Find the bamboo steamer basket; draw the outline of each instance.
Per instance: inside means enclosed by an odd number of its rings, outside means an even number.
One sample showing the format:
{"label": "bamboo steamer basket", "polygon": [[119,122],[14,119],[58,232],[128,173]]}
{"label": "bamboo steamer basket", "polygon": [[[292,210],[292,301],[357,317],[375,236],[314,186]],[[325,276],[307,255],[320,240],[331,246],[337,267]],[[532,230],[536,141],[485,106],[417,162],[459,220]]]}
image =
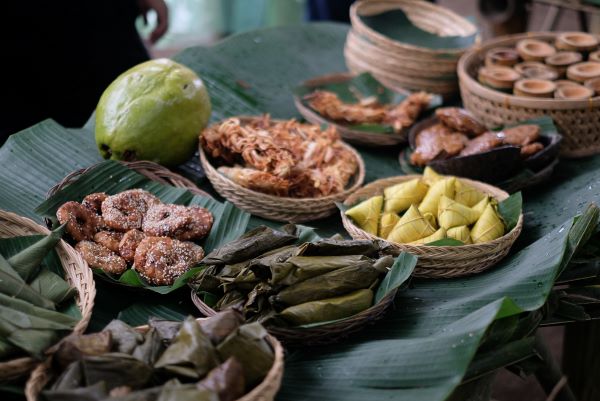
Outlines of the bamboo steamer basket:
{"label": "bamboo steamer basket", "polygon": [[[79,253],[62,239],[55,248],[64,270],[66,281],[77,290],[77,305],[81,313],[81,319],[73,329],[73,333],[80,334],[84,332],[89,323],[92,313],[96,291],[92,272]],[[48,235],[51,231],[27,218],[19,216],[13,213],[0,210],[0,237],[5,238],[32,235]],[[31,357],[21,357],[14,359],[0,362],[0,381],[6,381],[16,379],[27,374],[41,362]],[[52,351],[52,346],[48,351]]]}
{"label": "bamboo steamer basket", "polygon": [[[280,342],[270,334],[266,339],[274,352],[274,363],[262,382],[236,401],[273,401],[281,385],[284,369],[284,350]],[[51,379],[51,359],[49,359],[38,366],[32,373],[26,385],[25,393],[27,401],[37,401],[41,392],[45,386]],[[143,334],[149,330],[149,326],[145,325],[135,329]]]}
{"label": "bamboo steamer basket", "polygon": [[476,79],[478,67],[482,64],[488,50],[498,47],[513,47],[520,39],[533,38],[553,43],[558,34],[550,32],[540,32],[505,36],[488,42],[465,53],[461,58],[458,65],[458,71],[461,95],[463,100],[464,107],[473,114],[488,127],[494,127],[515,124],[525,120],[546,115],[550,116],[564,137],[561,146],[561,157],[584,157],[600,153],[600,95],[582,100],[558,99],[549,98],[545,99],[521,97],[497,91],[480,84]]}
{"label": "bamboo steamer basket", "polygon": [[[336,208],[335,202],[340,202],[361,186],[364,181],[365,173],[365,167],[363,159],[356,150],[347,144],[343,144],[354,156],[358,165],[357,171],[345,190],[339,193],[327,196],[315,198],[302,198],[280,197],[251,190],[236,183],[218,171],[211,163],[200,143],[199,152],[201,165],[214,188],[220,195],[241,209],[258,216],[277,221],[299,223],[320,219],[332,215]],[[256,117],[240,117],[242,123]]]}
{"label": "bamboo steamer basket", "polygon": [[477,33],[477,27],[466,19],[445,8],[424,1],[404,0],[370,0],[356,2],[350,9],[350,16],[352,27],[348,34],[344,51],[347,67],[354,73],[368,71],[388,87],[395,89],[424,90],[448,97],[458,92],[456,69],[457,61],[466,49],[433,49],[421,47],[394,40],[370,28],[362,21],[361,16],[370,16],[401,8],[416,26],[426,31],[443,36],[468,36]]}
{"label": "bamboo steamer basket", "polygon": [[[517,224],[511,231],[499,238],[485,243],[456,246],[434,246],[403,244],[392,242],[388,242],[391,246],[393,253],[407,252],[419,257],[413,275],[417,277],[430,278],[449,278],[469,275],[481,272],[491,267],[505,257],[521,232],[523,224],[523,215],[521,214]],[[360,200],[383,194],[383,190],[387,187],[421,177],[420,175],[409,175],[386,178],[374,181],[352,194],[344,203],[347,206],[353,205]],[[509,194],[499,188],[477,181],[461,178],[460,180],[489,195],[500,201],[508,198]],[[368,233],[357,226],[348,218],[342,210],[341,215],[343,225],[353,239],[386,240]]]}

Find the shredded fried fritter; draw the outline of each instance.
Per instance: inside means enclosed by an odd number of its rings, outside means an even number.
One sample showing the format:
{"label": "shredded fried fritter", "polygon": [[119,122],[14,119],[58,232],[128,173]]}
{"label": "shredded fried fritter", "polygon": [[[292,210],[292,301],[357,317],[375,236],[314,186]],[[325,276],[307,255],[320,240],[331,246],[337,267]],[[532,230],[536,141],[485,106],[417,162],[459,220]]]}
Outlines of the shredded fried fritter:
{"label": "shredded fried fritter", "polygon": [[237,118],[232,118],[203,130],[201,138],[202,146],[209,156],[228,166],[218,168],[221,172],[237,183],[247,188],[274,195],[294,197],[317,197],[330,195],[343,191],[350,179],[356,171],[358,164],[352,152],[342,144],[334,127],[323,130],[317,125],[299,123],[295,119],[275,122],[267,115],[242,122]]}
{"label": "shredded fried fritter", "polygon": [[410,126],[415,122],[418,117],[428,106],[431,101],[432,95],[425,92],[418,92],[410,95],[397,105],[382,105],[373,98],[369,98],[355,104],[344,103],[334,92],[318,90],[304,97],[309,101],[309,106],[326,118],[336,121],[341,121],[353,124],[370,123],[382,123],[391,125],[396,132],[400,132],[401,130]]}

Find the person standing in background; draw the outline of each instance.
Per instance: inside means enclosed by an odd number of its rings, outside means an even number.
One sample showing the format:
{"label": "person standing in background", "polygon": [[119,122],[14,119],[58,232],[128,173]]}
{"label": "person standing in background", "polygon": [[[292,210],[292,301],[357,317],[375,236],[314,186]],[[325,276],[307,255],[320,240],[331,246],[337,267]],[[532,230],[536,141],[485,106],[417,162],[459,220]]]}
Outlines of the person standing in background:
{"label": "person standing in background", "polygon": [[151,44],[157,42],[168,30],[168,10],[164,0],[103,0],[99,1],[61,0],[51,1],[36,0],[27,2],[21,1],[8,3],[3,12],[4,21],[10,21],[10,30],[3,35],[2,91],[3,103],[6,108],[0,121],[0,145],[8,136],[49,117],[67,127],[81,127],[92,113],[104,89],[120,74],[135,65],[151,59],[134,23],[139,15],[145,16],[151,9],[156,12],[158,22],[150,37]]}

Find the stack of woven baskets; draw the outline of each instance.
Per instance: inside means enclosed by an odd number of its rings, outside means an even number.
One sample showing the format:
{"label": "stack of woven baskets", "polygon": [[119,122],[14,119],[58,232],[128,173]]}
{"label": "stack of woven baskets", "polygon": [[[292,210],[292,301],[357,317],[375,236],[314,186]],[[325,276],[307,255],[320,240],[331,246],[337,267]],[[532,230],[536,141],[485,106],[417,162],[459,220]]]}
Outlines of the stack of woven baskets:
{"label": "stack of woven baskets", "polygon": [[458,60],[466,49],[438,49],[421,47],[395,40],[374,30],[363,21],[363,17],[369,17],[395,10],[402,10],[413,24],[422,30],[442,36],[474,36],[477,32],[476,26],[466,19],[445,8],[424,1],[404,0],[365,0],[355,3],[350,10],[352,28],[348,34],[344,52],[347,66],[352,73],[369,72],[387,86],[393,89],[423,90],[449,97],[458,92],[458,81],[456,70]]}

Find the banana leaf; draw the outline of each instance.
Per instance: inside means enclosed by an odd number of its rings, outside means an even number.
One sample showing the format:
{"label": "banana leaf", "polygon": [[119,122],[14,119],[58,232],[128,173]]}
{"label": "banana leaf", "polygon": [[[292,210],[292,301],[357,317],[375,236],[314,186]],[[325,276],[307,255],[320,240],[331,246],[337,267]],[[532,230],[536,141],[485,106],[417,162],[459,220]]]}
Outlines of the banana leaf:
{"label": "banana leaf", "polygon": [[197,389],[205,389],[218,394],[219,401],[234,401],[242,397],[245,393],[245,384],[243,372],[243,367],[233,356],[215,368],[201,381],[196,384]]}
{"label": "banana leaf", "polygon": [[110,322],[103,330],[105,332],[110,332],[113,343],[114,343],[113,348],[120,353],[127,354],[131,354],[136,347],[143,342],[144,338],[143,335],[121,320],[115,319]]}
{"label": "banana leaf", "polygon": [[54,310],[55,306],[53,302],[43,297],[26,283],[8,263],[4,257],[0,255],[0,293],[18,298],[44,308]]}
{"label": "banana leaf", "polygon": [[119,353],[109,353],[97,356],[86,356],[81,361],[82,368],[86,383],[90,385],[98,383],[105,382],[108,390],[122,386],[127,386],[133,389],[137,389],[142,388],[150,382],[153,372],[152,368],[141,361],[127,354]]}
{"label": "banana leaf", "polygon": [[[36,207],[36,212],[42,216],[53,219],[59,206],[69,200],[79,201],[89,193],[101,191],[111,194],[134,188],[142,188],[158,196],[163,202],[188,205],[197,205],[207,208],[213,214],[214,224],[209,235],[200,243],[208,254],[214,248],[222,245],[244,233],[250,217],[248,213],[244,212],[227,202],[222,203],[210,198],[195,196],[186,190],[158,184],[117,162],[111,161],[104,161],[82,175],[73,183],[59,191]],[[104,272],[100,269],[94,269],[95,274],[118,285],[143,288],[161,294],[167,294],[184,286],[189,278],[195,274],[197,270],[183,275],[171,286],[153,286],[140,277],[136,271],[129,269],[121,275],[117,276]]]}
{"label": "banana leaf", "polygon": [[68,315],[52,310],[36,306],[26,301],[0,293],[0,307],[8,308],[14,311],[17,311],[32,317],[36,317],[63,325],[67,328],[75,326],[79,320]]}
{"label": "banana leaf", "polygon": [[63,368],[70,366],[74,362],[81,360],[86,356],[97,356],[111,352],[113,344],[111,334],[108,330],[98,333],[94,333],[83,335],[80,334],[68,336],[59,343],[58,348],[54,354],[54,361]]}
{"label": "banana leaf", "polygon": [[48,401],[100,401],[105,399],[108,395],[108,391],[106,382],[102,381],[89,386],[72,389],[65,389],[49,390],[43,391],[44,398]]}
{"label": "banana leaf", "polygon": [[[303,103],[305,107],[310,107],[309,101],[305,100],[305,96],[310,94],[317,90],[322,90],[335,93],[339,99],[346,103],[357,103],[364,99],[371,98],[376,98],[378,103],[384,105],[396,105],[400,103],[407,97],[407,93],[401,93],[387,88],[368,72],[366,72],[355,76],[343,82],[329,83],[317,86],[308,86],[304,85],[296,86],[293,90],[294,95]],[[390,134],[394,133],[394,129],[391,125],[371,123],[353,124],[342,122],[332,122],[332,123],[344,126],[355,130],[359,130],[376,134]],[[430,110],[441,105],[444,99],[439,95],[434,95],[427,109]]]}
{"label": "banana leaf", "polygon": [[144,336],[144,342],[136,347],[133,351],[132,356],[150,366],[154,365],[164,351],[165,347],[159,334],[157,330],[151,327]]}
{"label": "banana leaf", "polygon": [[[64,272],[60,259],[53,248],[60,238],[63,228],[59,231],[55,230],[48,236],[39,235],[12,237],[0,239],[0,254],[5,255],[9,263],[29,285],[33,289],[39,293],[42,297],[46,298],[59,305],[74,297],[76,293],[76,289],[70,286],[62,276]],[[34,269],[36,274],[30,276]]]}
{"label": "banana leaf", "polygon": [[214,345],[218,344],[221,342],[242,324],[243,324],[243,317],[237,312],[231,309],[229,309],[224,311],[220,312],[208,319],[204,320],[198,322],[202,331],[208,335]]}

